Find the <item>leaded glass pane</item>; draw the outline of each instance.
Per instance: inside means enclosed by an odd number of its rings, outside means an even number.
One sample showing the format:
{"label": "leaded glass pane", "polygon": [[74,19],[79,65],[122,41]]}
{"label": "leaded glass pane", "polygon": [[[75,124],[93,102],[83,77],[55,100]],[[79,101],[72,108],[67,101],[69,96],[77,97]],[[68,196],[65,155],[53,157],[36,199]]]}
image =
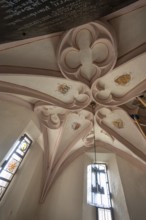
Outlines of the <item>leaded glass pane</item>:
{"label": "leaded glass pane", "polygon": [[22,161],[22,160],[31,144],[32,140],[27,137],[27,135],[24,135],[24,136],[19,139],[21,140],[16,141],[12,148],[8,153],[1,163],[2,164],[0,168],[0,199],[1,199],[5,192],[5,191],[13,177],[19,166]]}
{"label": "leaded glass pane", "polygon": [[3,179],[11,180],[13,175],[10,173],[4,170],[2,170],[1,174],[0,172],[0,177],[5,178]]}
{"label": "leaded glass pane", "polygon": [[108,183],[106,167],[104,164],[92,164],[87,167],[87,203],[99,207],[109,208],[111,207],[109,190]]}
{"label": "leaded glass pane", "polygon": [[26,136],[22,142],[21,141],[20,147],[21,145],[21,149],[24,153],[26,151],[29,146],[31,142],[30,141]]}
{"label": "leaded glass pane", "polygon": [[22,158],[15,153],[13,154],[13,158],[19,162],[23,161],[22,160]]}
{"label": "leaded glass pane", "polygon": [[112,220],[112,212],[110,196],[108,178],[107,174],[106,165],[104,164],[100,164],[100,163],[98,164],[94,164],[88,165],[87,170],[87,203],[89,204],[97,207],[98,216],[98,220]]}
{"label": "leaded glass pane", "polygon": [[111,210],[109,209],[104,209],[98,208],[98,220],[112,220]]}
{"label": "leaded glass pane", "polygon": [[19,155],[24,156],[24,152],[22,151],[18,148],[16,151]]}
{"label": "leaded glass pane", "polygon": [[21,155],[23,156],[27,150],[30,144],[30,140],[29,139],[25,137],[24,139],[20,144],[16,152],[17,152]]}
{"label": "leaded glass pane", "polygon": [[8,183],[8,182],[1,179],[0,180],[0,186],[5,187],[7,187]]}
{"label": "leaded glass pane", "polygon": [[20,163],[16,160],[14,158],[10,158],[10,159],[5,167],[5,171],[6,170],[11,173],[14,174],[18,167]]}

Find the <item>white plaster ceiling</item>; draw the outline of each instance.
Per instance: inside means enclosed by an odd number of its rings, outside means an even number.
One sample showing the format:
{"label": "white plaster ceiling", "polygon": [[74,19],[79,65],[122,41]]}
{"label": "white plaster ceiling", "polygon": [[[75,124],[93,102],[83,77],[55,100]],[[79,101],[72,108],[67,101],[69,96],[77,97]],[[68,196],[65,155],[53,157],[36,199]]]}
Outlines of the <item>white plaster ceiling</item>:
{"label": "white plaster ceiling", "polygon": [[[124,29],[121,22],[126,20],[125,13],[122,17],[106,22],[97,21],[74,28],[65,33],[61,33],[0,45],[0,98],[5,100],[14,102],[27,108],[37,114],[42,125],[44,136],[44,186],[41,199],[44,200],[47,193],[53,183],[63,168],[67,166],[78,156],[85,152],[93,150],[93,144],[94,137],[93,126],[95,129],[95,142],[97,146],[130,160],[145,164],[146,160],[146,155],[145,138],[134,122],[129,116],[130,112],[128,109],[127,104],[143,93],[146,87],[146,73],[145,66],[146,54],[142,49],[140,56],[137,52],[136,46],[146,42],[145,33],[141,36],[141,28],[137,29],[136,28],[142,18],[142,25],[145,18],[144,12],[146,7],[144,7],[128,14],[130,20],[125,24],[126,30],[130,27],[133,13],[137,16],[137,24],[135,28],[122,39]],[[126,57],[127,50],[130,54],[126,62],[116,67],[117,63],[117,58],[122,55]],[[129,40],[129,35],[134,34],[136,29],[138,40],[132,37],[132,46],[126,47]],[[140,107],[140,111],[143,116],[143,122],[146,121],[146,115]],[[135,52],[132,56],[130,51],[135,49]],[[108,24],[112,23],[112,27]],[[94,102],[94,105],[89,104]]]}

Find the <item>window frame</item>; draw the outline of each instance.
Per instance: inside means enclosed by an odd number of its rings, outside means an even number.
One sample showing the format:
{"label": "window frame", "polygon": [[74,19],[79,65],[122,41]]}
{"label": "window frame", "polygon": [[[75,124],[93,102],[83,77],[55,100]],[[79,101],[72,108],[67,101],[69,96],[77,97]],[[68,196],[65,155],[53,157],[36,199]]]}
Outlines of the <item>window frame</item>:
{"label": "window frame", "polygon": [[[111,211],[110,212],[111,217],[110,218],[112,220],[114,220],[113,210],[111,196],[109,180],[108,172],[108,168],[106,163],[98,162],[100,163],[93,163],[88,165],[87,167],[87,203],[91,205],[96,207],[96,219],[101,220],[105,219],[103,220],[110,219],[108,218],[100,218],[99,215],[100,214],[99,212],[103,210],[103,212],[107,210]],[[100,205],[96,203],[95,204],[95,199],[90,200],[91,198],[88,198],[89,194],[88,195],[89,191],[90,188],[90,196],[93,197],[94,197],[93,194],[97,194],[102,196],[102,192],[100,192],[99,187],[100,189],[102,188],[98,179],[98,175],[100,175],[100,168],[99,170],[100,165],[105,167],[105,172],[106,180],[105,184],[107,188],[107,192],[108,192],[106,196],[107,196],[109,206],[108,208],[108,204],[106,208],[105,204],[101,205],[100,203]],[[93,191],[93,183],[94,182],[95,185],[95,180],[93,181],[92,178],[92,176],[89,177],[89,176],[88,172],[91,172],[90,176],[91,175],[96,172],[92,171],[94,170],[89,170],[89,167],[91,167],[90,169],[95,168],[93,167],[97,165],[96,178],[95,176],[96,181],[96,185],[95,190],[96,192]],[[88,178],[90,178],[92,179],[90,180],[88,180]],[[104,190],[106,189],[104,188],[103,188]],[[90,201],[89,203],[89,199]],[[89,189],[88,188],[89,186]]]}
{"label": "window frame", "polygon": [[[31,138],[28,134],[24,133],[14,144],[10,149],[10,150],[5,157],[1,163],[0,168],[0,201],[1,201],[5,194],[9,186],[18,170],[26,155],[29,150],[32,143],[32,139]],[[27,145],[22,145],[25,144]],[[7,178],[6,176],[7,173]],[[5,184],[7,185],[2,185]],[[4,174],[5,172],[5,176]],[[9,179],[8,177],[9,175]]]}

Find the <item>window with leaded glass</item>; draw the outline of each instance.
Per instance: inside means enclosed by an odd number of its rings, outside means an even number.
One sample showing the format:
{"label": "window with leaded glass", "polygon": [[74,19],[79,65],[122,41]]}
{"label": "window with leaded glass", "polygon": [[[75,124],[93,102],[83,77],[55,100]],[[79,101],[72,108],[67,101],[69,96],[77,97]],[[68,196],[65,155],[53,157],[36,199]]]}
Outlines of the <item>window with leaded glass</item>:
{"label": "window with leaded glass", "polygon": [[87,203],[96,207],[97,208],[97,212],[98,220],[113,220],[112,210],[110,194],[109,188],[109,184],[107,172],[107,168],[105,164],[98,163],[100,164],[94,163],[96,164],[92,164],[88,165],[87,170]]}
{"label": "window with leaded glass", "polygon": [[1,200],[5,193],[12,180],[20,165],[27,152],[29,149],[32,142],[32,141],[28,135],[24,134],[14,145],[8,153],[4,159],[1,163],[0,170],[0,200]]}

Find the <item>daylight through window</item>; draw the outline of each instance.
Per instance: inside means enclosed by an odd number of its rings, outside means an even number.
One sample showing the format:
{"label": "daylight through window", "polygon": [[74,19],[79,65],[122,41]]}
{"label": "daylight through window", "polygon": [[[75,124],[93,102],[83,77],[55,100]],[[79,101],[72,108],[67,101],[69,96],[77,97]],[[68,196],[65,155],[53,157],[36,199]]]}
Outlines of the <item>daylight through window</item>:
{"label": "daylight through window", "polygon": [[16,142],[4,159],[1,166],[0,167],[0,200],[1,200],[8,187],[14,176],[17,170],[26,154],[32,142],[32,141],[26,134],[23,136],[17,141]]}
{"label": "daylight through window", "polygon": [[106,165],[104,164],[100,164],[92,164],[88,165],[87,170],[87,203],[89,204],[97,207],[98,216],[98,220],[112,220],[112,211],[110,195],[109,187],[109,183],[108,178]]}

